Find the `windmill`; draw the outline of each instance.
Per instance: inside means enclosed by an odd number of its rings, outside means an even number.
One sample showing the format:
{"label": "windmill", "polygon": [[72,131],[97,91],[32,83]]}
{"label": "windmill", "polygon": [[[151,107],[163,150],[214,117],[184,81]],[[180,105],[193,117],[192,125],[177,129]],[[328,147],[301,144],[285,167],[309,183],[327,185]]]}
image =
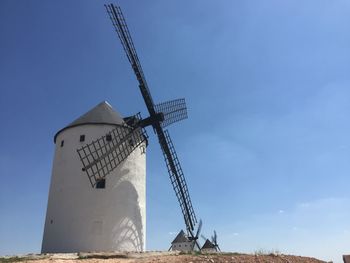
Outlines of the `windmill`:
{"label": "windmill", "polygon": [[202,224],[200,223],[196,234],[194,234],[195,225],[197,224],[197,219],[192,204],[184,174],[181,167],[179,160],[169,133],[165,128],[171,124],[187,118],[187,112],[185,99],[178,99],[157,104],[154,103],[139,60],[129,31],[120,7],[108,3],[105,7],[119,38],[128,59],[136,76],[141,93],[150,116],[142,120],[140,113],[125,119],[126,125],[117,127],[98,139],[77,149],[83,167],[82,169],[87,175],[93,188],[117,167],[138,147],[147,140],[146,127],[151,126],[156,134],[162,151],[172,186],[175,192],[184,219],[189,240],[195,243],[199,250],[200,248],[197,241],[200,230]]}
{"label": "windmill", "polygon": [[211,236],[211,240],[210,240],[203,235],[201,235],[201,236],[204,241],[204,243],[201,249],[201,251],[206,252],[214,252],[221,251],[217,242],[217,234],[215,230],[214,229],[214,234],[215,235]]}
{"label": "windmill", "polygon": [[54,137],[55,150],[42,244],[42,253],[56,253],[102,251],[145,251],[146,215],[146,149],[148,142],[147,138],[146,127],[151,126],[157,135],[169,174],[170,180],[181,209],[187,232],[186,237],[192,251],[196,247],[200,249],[197,241],[202,225],[201,220],[195,235],[194,231],[197,221],[184,175],[169,133],[165,128],[171,124],[187,118],[187,112],[185,99],[178,99],[157,104],[153,102],[146,80],[123,15],[119,7],[110,4],[105,6],[114,27],[117,33],[138,81],[140,90],[149,113],[149,117],[143,119],[140,113],[124,118],[105,100],[57,132]]}
{"label": "windmill", "polygon": [[185,251],[185,252],[197,250],[197,247],[200,251],[199,245],[197,241],[198,237],[199,237],[202,226],[202,220],[200,220],[199,223],[196,234],[194,237],[185,234],[183,230],[182,229],[171,243],[171,245],[168,251],[172,250],[179,251]]}

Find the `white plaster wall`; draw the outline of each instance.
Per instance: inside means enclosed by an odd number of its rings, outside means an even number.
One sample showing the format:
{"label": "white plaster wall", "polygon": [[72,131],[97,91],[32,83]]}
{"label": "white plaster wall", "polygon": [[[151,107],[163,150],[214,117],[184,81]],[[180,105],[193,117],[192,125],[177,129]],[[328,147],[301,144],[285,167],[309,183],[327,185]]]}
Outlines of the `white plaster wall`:
{"label": "white plaster wall", "polygon": [[[76,150],[85,144],[106,134],[116,126],[110,125],[83,125],[64,130],[57,136],[47,210],[42,247],[42,253],[55,252],[102,251],[145,251],[146,217],[146,153],[138,148],[106,178],[106,189],[96,189],[92,187],[86,174],[81,170],[82,165]],[[80,143],[80,137],[85,134],[85,141]],[[64,139],[64,147],[60,146]]]}
{"label": "white plaster wall", "polygon": [[191,251],[193,250],[194,242],[177,242],[179,243],[174,243],[172,246],[172,250],[175,251],[175,250],[178,251]]}

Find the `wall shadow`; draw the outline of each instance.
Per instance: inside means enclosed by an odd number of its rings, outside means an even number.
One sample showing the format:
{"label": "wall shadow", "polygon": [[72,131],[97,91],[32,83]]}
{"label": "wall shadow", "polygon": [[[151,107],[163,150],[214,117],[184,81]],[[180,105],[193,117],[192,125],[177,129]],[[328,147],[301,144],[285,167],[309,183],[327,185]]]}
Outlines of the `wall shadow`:
{"label": "wall shadow", "polygon": [[121,169],[118,179],[112,190],[116,192],[115,199],[109,201],[115,204],[111,206],[119,212],[116,217],[111,219],[116,223],[111,233],[114,246],[113,249],[120,251],[143,251],[144,247],[144,238],[142,218],[140,209],[139,196],[134,186],[130,180],[130,177],[135,175],[130,173],[129,169]]}

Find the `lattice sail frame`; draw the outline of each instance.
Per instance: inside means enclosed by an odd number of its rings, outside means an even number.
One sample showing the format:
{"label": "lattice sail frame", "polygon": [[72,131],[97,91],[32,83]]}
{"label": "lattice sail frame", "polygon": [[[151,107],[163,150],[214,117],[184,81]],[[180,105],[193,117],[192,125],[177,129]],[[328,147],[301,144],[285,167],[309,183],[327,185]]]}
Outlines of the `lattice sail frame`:
{"label": "lattice sail frame", "polygon": [[140,86],[141,91],[146,103],[148,110],[152,110],[154,103],[146,81],[143,71],[134,46],[129,30],[122,12],[119,6],[111,5],[105,5],[106,10],[109,16],[121,42],[128,59],[131,64]]}
{"label": "lattice sail frame", "polygon": [[174,123],[188,118],[187,112],[186,103],[184,98],[180,98],[182,99],[179,99],[168,101],[155,105],[155,111],[158,113],[163,113],[164,119],[164,121],[160,125],[164,128]]}
{"label": "lattice sail frame", "polygon": [[[163,154],[169,174],[170,179],[177,198],[179,202],[185,222],[187,226],[191,226],[191,222],[196,225],[197,221],[196,216],[193,208],[188,189],[184,174],[183,172],[178,158],[173,144],[168,131],[164,130],[165,139],[170,151],[172,159],[174,163],[177,174],[179,180],[177,180],[176,175],[171,168],[170,162],[167,154],[162,150]],[[181,193],[181,188],[183,192],[183,196]],[[188,209],[187,213],[186,205]]]}
{"label": "lattice sail frame", "polygon": [[134,151],[138,147],[147,140],[148,136],[144,128],[138,127],[117,126],[117,127],[104,136],[85,145],[77,150],[78,153],[83,166],[82,170],[86,172],[92,186],[95,187],[97,181],[106,177],[111,172]]}
{"label": "lattice sail frame", "polygon": [[[163,131],[163,127],[179,120],[187,116],[187,111],[181,106],[176,114],[170,110],[163,113],[163,117],[168,118],[166,122],[163,121],[164,125],[160,122],[156,122],[155,116],[160,112],[156,112],[155,106],[146,81],[144,74],[135,49],[131,36],[120,7],[110,4],[105,6],[109,16],[116,31],[129,61],[136,76],[139,83],[139,87],[147,108],[150,114],[150,118],[154,118],[155,122],[152,125],[154,130],[157,134],[163,153],[171,180],[183,214],[188,232],[193,236],[194,226],[197,222],[189,195],[186,182],[179,162],[177,158],[175,150],[168,133]],[[196,242],[196,243],[200,250],[199,244]]]}

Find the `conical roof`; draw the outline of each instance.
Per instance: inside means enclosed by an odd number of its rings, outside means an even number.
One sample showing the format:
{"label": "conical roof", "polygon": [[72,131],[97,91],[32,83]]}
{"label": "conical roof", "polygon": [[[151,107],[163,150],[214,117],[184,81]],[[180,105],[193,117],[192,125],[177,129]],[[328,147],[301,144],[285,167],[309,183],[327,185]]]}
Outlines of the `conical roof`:
{"label": "conical roof", "polygon": [[114,111],[112,107],[107,101],[103,101],[93,108],[78,118],[68,125],[62,129],[58,131],[54,137],[54,142],[56,142],[56,139],[59,133],[68,128],[77,126],[81,125],[92,124],[105,124],[120,125],[124,124],[124,120],[123,119],[118,112]]}
{"label": "conical roof", "polygon": [[214,244],[208,239],[207,238],[203,246],[202,245],[202,249],[204,249],[215,248]]}
{"label": "conical roof", "polygon": [[185,234],[183,230],[182,229],[172,242],[173,245],[173,243],[177,243],[188,242],[189,241]]}

